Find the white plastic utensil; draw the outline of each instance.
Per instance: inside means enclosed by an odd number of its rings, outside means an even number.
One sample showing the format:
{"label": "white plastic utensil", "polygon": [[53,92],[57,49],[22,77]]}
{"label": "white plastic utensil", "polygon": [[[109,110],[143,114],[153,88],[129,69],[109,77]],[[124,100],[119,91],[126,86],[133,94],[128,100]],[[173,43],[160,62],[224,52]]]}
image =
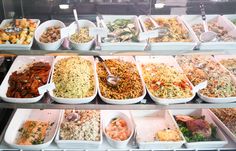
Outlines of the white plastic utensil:
{"label": "white plastic utensil", "polygon": [[74,16],[77,26],[77,32],[79,32],[79,22],[77,13],[76,9],[73,9],[73,12]]}
{"label": "white plastic utensil", "polygon": [[168,35],[168,28],[164,27],[161,27],[159,26],[151,15],[148,15],[148,17],[154,26],[154,30],[158,30],[158,37],[162,37],[166,35],[167,33]]}
{"label": "white plastic utensil", "polygon": [[215,32],[211,31],[208,30],[208,27],[206,19],[205,11],[205,7],[203,3],[201,3],[200,6],[202,18],[204,30],[204,32],[200,35],[200,39],[203,43],[204,42],[216,41],[217,39],[217,34]]}

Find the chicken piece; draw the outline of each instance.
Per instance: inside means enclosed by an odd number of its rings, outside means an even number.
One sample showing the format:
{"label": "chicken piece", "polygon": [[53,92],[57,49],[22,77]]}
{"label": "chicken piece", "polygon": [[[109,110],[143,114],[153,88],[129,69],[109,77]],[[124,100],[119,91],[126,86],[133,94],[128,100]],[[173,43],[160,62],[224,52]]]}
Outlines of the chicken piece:
{"label": "chicken piece", "polygon": [[192,119],[194,120],[190,120],[186,121],[186,125],[189,130],[194,134],[199,134],[205,137],[206,138],[212,137],[211,136],[212,132],[210,124],[206,121],[202,119]]}
{"label": "chicken piece", "polygon": [[192,120],[193,120],[195,119],[189,116],[183,115],[177,115],[176,116],[175,115],[176,121],[180,121],[185,122]]}

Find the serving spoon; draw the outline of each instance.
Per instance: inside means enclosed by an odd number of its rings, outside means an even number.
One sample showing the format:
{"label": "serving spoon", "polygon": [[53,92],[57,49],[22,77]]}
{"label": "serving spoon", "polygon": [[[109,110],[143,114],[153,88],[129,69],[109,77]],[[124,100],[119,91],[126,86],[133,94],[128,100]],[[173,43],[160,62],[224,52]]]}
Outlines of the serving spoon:
{"label": "serving spoon", "polygon": [[79,22],[77,13],[76,9],[73,9],[73,12],[75,20],[77,26],[77,30],[78,34],[80,29],[79,28]]}
{"label": "serving spoon", "polygon": [[217,39],[217,34],[215,32],[211,31],[208,30],[208,27],[206,19],[205,11],[205,7],[203,3],[201,3],[200,6],[202,19],[203,23],[204,31],[205,32],[201,33],[200,37],[200,41],[205,42],[216,41]]}
{"label": "serving spoon", "polygon": [[103,65],[105,69],[108,74],[108,76],[106,78],[107,83],[109,86],[116,87],[118,84],[120,80],[120,78],[119,77],[112,74],[109,69],[105,63],[105,61],[99,56],[95,56],[97,59],[98,57],[98,59]]}
{"label": "serving spoon", "polygon": [[9,27],[5,29],[4,28],[4,32],[8,34],[19,34],[22,30],[22,28],[16,27],[16,19],[13,19],[12,23],[12,27]]}

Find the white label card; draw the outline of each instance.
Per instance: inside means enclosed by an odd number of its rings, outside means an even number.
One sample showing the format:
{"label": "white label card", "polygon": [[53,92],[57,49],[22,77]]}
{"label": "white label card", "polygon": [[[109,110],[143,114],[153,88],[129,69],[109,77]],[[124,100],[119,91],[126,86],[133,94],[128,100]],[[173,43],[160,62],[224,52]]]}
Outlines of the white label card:
{"label": "white label card", "polygon": [[61,38],[64,38],[69,37],[70,29],[69,27],[64,27],[66,28],[61,28],[60,30]]}
{"label": "white label card", "polygon": [[209,82],[205,81],[201,83],[200,83],[193,88],[193,92],[196,93],[200,90],[206,88],[207,87],[207,83]]}
{"label": "white label card", "polygon": [[107,37],[109,31],[108,30],[108,29],[97,27],[93,28],[90,28],[89,31],[89,35],[93,37],[97,36],[97,35],[101,37]]}
{"label": "white label card", "polygon": [[40,95],[46,93],[44,92],[50,91],[54,89],[55,89],[55,84],[54,83],[51,83],[44,85],[38,88],[38,91]]}
{"label": "white label card", "polygon": [[143,40],[147,40],[149,38],[153,38],[158,37],[159,33],[159,31],[157,30],[151,30],[153,31],[140,32],[139,36],[139,40],[142,41]]}

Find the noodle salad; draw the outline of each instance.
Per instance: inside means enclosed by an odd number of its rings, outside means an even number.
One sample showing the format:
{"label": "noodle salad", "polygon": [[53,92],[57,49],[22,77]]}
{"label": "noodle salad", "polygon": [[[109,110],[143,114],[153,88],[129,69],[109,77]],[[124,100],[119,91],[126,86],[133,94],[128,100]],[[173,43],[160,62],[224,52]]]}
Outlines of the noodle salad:
{"label": "noodle salad", "polygon": [[98,78],[99,82],[99,86],[102,96],[103,96],[110,99],[116,99],[120,100],[125,99],[130,99],[139,97],[143,95],[143,87],[140,75],[139,74],[135,64],[130,62],[128,62],[118,59],[109,59],[105,60],[105,63],[108,67],[113,75],[118,76],[120,79],[118,84],[117,87],[113,87],[108,85],[106,79],[108,74],[107,73],[102,63],[98,61],[97,68]]}
{"label": "noodle salad", "polygon": [[207,87],[201,90],[200,89],[200,93],[206,96],[211,97],[217,98],[224,97],[236,97],[236,84],[235,82],[228,71],[223,68],[222,67],[219,63],[215,62],[211,56],[204,56],[196,55],[194,56],[179,56],[177,57],[177,61],[180,65],[189,79],[193,84],[194,85],[196,85],[206,80],[208,81]]}
{"label": "noodle salad", "polygon": [[185,75],[176,70],[175,68],[164,64],[150,63],[148,64],[142,65],[143,78],[149,91],[156,97],[163,98],[175,99],[180,98],[188,98],[193,96],[191,84],[188,81]]}

